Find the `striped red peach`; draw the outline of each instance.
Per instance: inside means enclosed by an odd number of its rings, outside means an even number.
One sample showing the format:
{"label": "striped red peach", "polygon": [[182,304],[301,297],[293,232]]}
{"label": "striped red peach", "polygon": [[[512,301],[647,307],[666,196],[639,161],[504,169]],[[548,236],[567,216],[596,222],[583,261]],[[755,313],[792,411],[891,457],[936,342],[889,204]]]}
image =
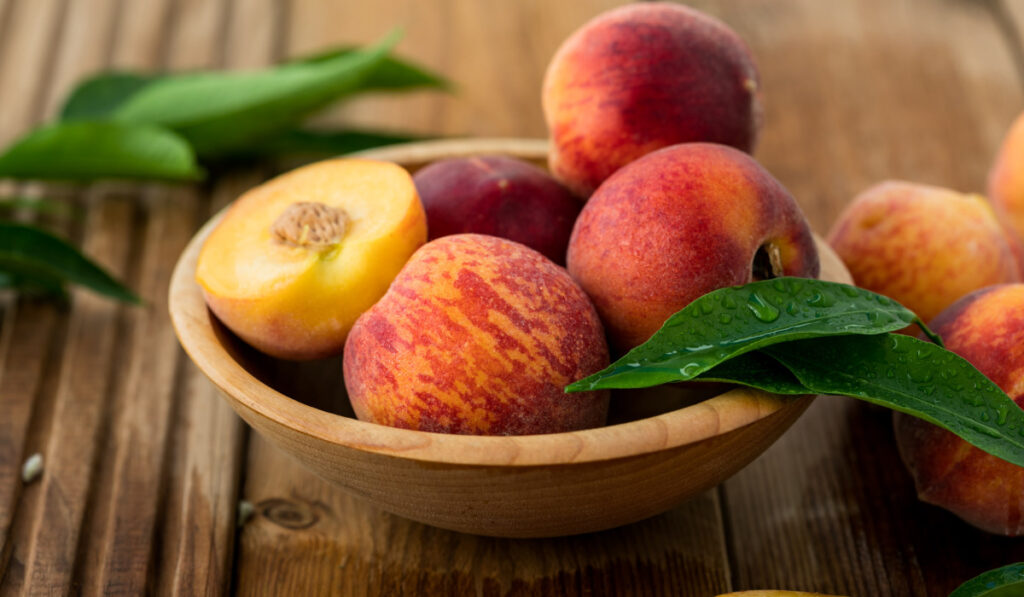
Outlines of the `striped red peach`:
{"label": "striped red peach", "polygon": [[[1024,468],[1009,463],[970,445],[951,433],[919,419],[897,413],[894,418],[897,442],[904,461],[915,480],[919,496],[924,501],[946,508],[976,527],[998,534],[1014,536],[1024,534]],[[1006,392],[1019,406],[1024,407],[1024,283],[992,286],[975,292],[959,300],[932,321],[931,327],[943,337],[946,347],[964,357]]]}
{"label": "striped red peach", "polygon": [[384,297],[357,321],[348,337],[344,354],[344,381],[357,416],[362,420],[403,428],[462,434],[513,435],[558,432],[603,425],[608,409],[608,392],[565,394],[563,386],[607,366],[608,354],[602,328],[589,299],[564,270],[535,251],[517,243],[485,235],[459,234],[431,241],[416,252],[397,277]]}

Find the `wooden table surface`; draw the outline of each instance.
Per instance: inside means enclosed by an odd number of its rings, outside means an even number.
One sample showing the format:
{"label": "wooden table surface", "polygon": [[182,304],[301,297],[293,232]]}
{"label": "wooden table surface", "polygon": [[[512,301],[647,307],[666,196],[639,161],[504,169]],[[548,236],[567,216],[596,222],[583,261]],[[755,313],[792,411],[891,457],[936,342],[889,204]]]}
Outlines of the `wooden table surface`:
{"label": "wooden table surface", "polygon": [[[42,218],[144,295],[146,307],[123,306],[76,289],[69,306],[0,297],[0,594],[158,594],[377,595],[712,595],[732,589],[784,588],[860,596],[945,595],[960,582],[986,569],[1024,559],[1024,541],[984,535],[942,510],[918,503],[893,443],[890,414],[843,398],[823,397],[763,456],[723,485],[654,519],[601,533],[549,540],[505,540],[461,535],[405,521],[336,490],[248,431],[179,349],[165,310],[170,268],[190,235],[213,211],[272,172],[242,170],[197,186],[99,184],[77,187],[0,183],[0,195],[53,196],[80,206],[81,218]],[[1024,105],[1024,3],[1013,0],[700,0],[694,5],[723,19],[748,41],[760,66],[766,103],[765,124],[757,156],[798,198],[816,231],[823,234],[849,198],[877,180],[899,178],[979,192],[1002,133]],[[372,41],[397,24],[406,30],[398,51],[446,74],[458,83],[458,93],[362,98],[327,114],[321,121],[402,129],[430,135],[545,136],[538,94],[544,69],[557,44],[587,18],[619,2],[599,0],[556,1],[382,0],[343,3],[313,0],[0,0],[0,147],[53,114],[71,86],[83,76],[101,69],[251,68],[334,44]],[[22,462],[36,451],[44,455],[44,474],[26,486],[19,479]],[[238,499],[255,504],[253,517],[236,529]]]}

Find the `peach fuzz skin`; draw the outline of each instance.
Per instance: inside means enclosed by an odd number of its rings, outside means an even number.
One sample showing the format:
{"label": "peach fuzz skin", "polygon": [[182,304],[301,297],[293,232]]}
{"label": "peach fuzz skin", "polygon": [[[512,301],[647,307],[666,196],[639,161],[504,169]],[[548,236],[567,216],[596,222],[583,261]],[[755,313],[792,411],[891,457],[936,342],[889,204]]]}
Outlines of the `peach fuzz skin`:
{"label": "peach fuzz skin", "polygon": [[754,148],[761,118],[758,74],[748,48],[741,38],[720,21],[687,7],[669,3],[642,3],[624,6],[597,16],[566,39],[549,63],[542,87],[542,106],[552,142],[549,164],[553,174],[579,196],[587,197],[615,170],[651,151],[677,143],[702,141],[729,145],[750,153]]}
{"label": "peach fuzz skin", "polygon": [[[409,173],[393,163],[337,158],[299,168],[251,189],[235,201],[206,240],[198,258],[196,277],[209,307],[221,322],[253,347],[274,357],[292,360],[305,360],[338,355],[356,318],[382,296],[409,256],[426,241],[426,217]],[[322,221],[303,219],[290,226],[295,238],[288,241],[274,232],[287,211],[299,203],[335,210],[343,222],[336,242],[315,246],[303,243],[326,229]]]}
{"label": "peach fuzz skin", "polygon": [[566,394],[563,386],[608,366],[608,352],[600,322],[586,295],[563,270],[537,252],[518,243],[486,235],[458,234],[431,241],[416,252],[380,301],[358,319],[349,336],[344,353],[344,378],[352,405],[360,420],[425,431],[485,435],[518,435],[569,431],[599,426],[605,423],[609,399],[607,391]]}
{"label": "peach fuzz skin", "polygon": [[988,202],[982,196],[961,194],[944,188],[898,181],[887,181],[870,188],[856,197],[839,216],[828,236],[828,241],[852,274],[855,284],[897,300],[927,322],[959,298],[973,291],[993,284],[1019,282],[1021,274],[1011,246]]}
{"label": "peach fuzz skin", "polygon": [[417,171],[413,178],[427,214],[429,239],[460,233],[488,234],[522,243],[540,252],[556,263],[564,265],[565,253],[574,222],[582,206],[581,202],[544,170],[528,162],[505,156],[479,156],[468,158],[454,158],[435,162]]}
{"label": "peach fuzz skin", "polygon": [[[894,418],[896,436],[901,456],[914,479],[920,499],[949,510],[974,526],[992,533],[1011,536],[1024,535],[1024,469],[982,451],[949,432],[919,419],[897,413]],[[931,327],[943,337],[946,347],[966,359],[1005,391],[1019,406],[1024,407],[1024,283],[993,286],[977,291],[959,300],[931,322]]]}
{"label": "peach fuzz skin", "polygon": [[[811,231],[796,201],[770,174],[745,153],[722,145],[691,143],[669,147],[647,155],[618,171],[595,192],[578,217],[567,255],[568,270],[593,301],[607,329],[613,349],[623,352],[646,341],[668,317],[702,295],[721,287],[747,283],[756,278],[782,276],[817,277],[820,264]],[[769,271],[754,273],[756,257]]]}
{"label": "peach fuzz skin", "polygon": [[988,195],[1001,219],[1006,222],[1008,228],[1014,232],[1018,239],[1024,238],[1024,114],[1020,114],[1012,124],[1000,147],[988,177]]}

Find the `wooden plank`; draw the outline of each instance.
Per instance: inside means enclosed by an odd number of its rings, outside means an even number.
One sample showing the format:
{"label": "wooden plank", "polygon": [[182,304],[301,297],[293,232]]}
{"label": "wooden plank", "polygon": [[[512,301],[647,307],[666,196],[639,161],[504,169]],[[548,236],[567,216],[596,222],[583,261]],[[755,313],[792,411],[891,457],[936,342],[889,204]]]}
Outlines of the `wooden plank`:
{"label": "wooden plank", "polygon": [[[986,4],[870,1],[855,3],[822,3],[811,0],[747,6],[724,2],[698,3],[735,27],[749,41],[761,67],[766,105],[764,137],[756,155],[790,188],[805,207],[815,228],[824,233],[847,201],[866,186],[886,178],[901,178],[971,191],[983,191],[987,169],[1003,130],[1021,106],[1021,83],[1007,47]],[[957,584],[983,570],[1024,558],[1024,545],[975,532],[950,514],[918,502],[894,446],[889,413],[840,398],[820,398],[802,419],[763,457],[724,485],[735,589],[783,588],[853,595],[946,595]]]}
{"label": "wooden plank", "polygon": [[[232,573],[239,485],[244,457],[245,427],[215,389],[191,362],[186,362],[180,372],[175,400],[179,403],[170,452],[167,499],[163,506],[161,558],[156,571],[157,591],[161,594],[222,594],[227,592]],[[224,15],[218,62],[227,67],[258,67],[270,62],[283,34],[282,5],[274,0],[264,0],[259,2],[247,2],[244,8]],[[207,216],[217,211],[246,189],[256,184],[262,176],[258,171],[226,176],[216,182]],[[177,67],[198,66],[199,57],[186,57],[183,49],[194,44],[180,42],[180,48],[172,51]]]}
{"label": "wooden plank", "polygon": [[[163,514],[167,500],[168,472],[173,469],[166,463],[181,393],[176,386],[182,379],[179,369],[182,356],[167,315],[166,295],[170,271],[206,209],[195,189],[184,187],[174,189],[152,186],[143,191],[143,211],[139,219],[144,230],[135,247],[141,257],[134,282],[147,301],[146,308],[132,311],[129,336],[119,348],[124,357],[120,372],[125,378],[116,395],[111,438],[100,469],[87,539],[81,552],[86,557],[80,580],[88,591],[97,594],[134,594],[154,591],[158,550],[164,535],[162,525],[179,523]],[[163,29],[164,44],[150,46],[154,50],[149,67],[163,66],[172,69],[216,66],[227,3],[179,3]],[[167,6],[151,5],[145,15],[166,14]],[[218,579],[228,578],[221,567]]]}
{"label": "wooden plank", "polygon": [[255,516],[244,526],[239,547],[239,593],[250,595],[302,594],[307,595],[438,595],[447,594],[518,595],[661,594],[706,596],[727,590],[721,526],[717,518],[706,515],[717,511],[716,495],[711,491],[664,515],[618,529],[573,537],[531,540],[513,540],[472,536],[441,530],[390,515],[313,477],[256,434],[251,437],[244,496],[255,504]]}
{"label": "wooden plank", "polygon": [[[345,494],[306,471],[254,433],[250,440],[243,497],[256,505],[256,516],[243,528],[238,557],[238,591],[244,594],[344,594],[348,595],[441,594],[527,595],[636,594],[712,595],[730,588],[718,496],[712,491],[664,515],[642,523],[604,533],[559,539],[523,541],[476,537],[435,529],[390,515]],[[556,3],[528,2],[479,5],[461,2],[423,3],[378,2],[372,5],[330,4],[299,0],[291,13],[289,55],[303,54],[333,44],[371,41],[395,25],[405,26],[406,36],[398,51],[450,76],[461,88],[455,97],[432,94],[359,100],[318,120],[334,126],[355,122],[361,125],[420,130],[443,134],[545,136],[540,109],[540,83],[548,59],[562,39],[585,20],[617,2]]]}
{"label": "wooden plank", "polygon": [[[112,367],[116,361],[115,350],[118,341],[120,305],[77,288],[73,293],[73,305],[58,387],[53,425],[44,455],[45,471],[38,489],[38,504],[29,523],[27,555],[24,561],[24,580],[27,590],[42,593],[63,593],[70,588],[81,527],[87,508],[93,464],[104,430]],[[120,231],[131,229],[132,207],[130,199],[97,189],[91,198],[94,206],[87,220],[87,230],[83,250],[116,275],[124,277],[130,243]]]}
{"label": "wooden plank", "polygon": [[[226,593],[230,581],[239,486],[243,462],[245,430],[240,420],[218,394],[216,389],[191,362],[183,362],[178,378],[175,399],[177,409],[170,451],[171,459],[161,526],[162,543],[160,549],[163,555],[155,573],[157,591],[162,594],[212,595]],[[247,173],[220,181],[214,193],[214,211],[258,181],[256,175]]]}
{"label": "wooden plank", "polygon": [[[13,532],[13,524],[16,513],[26,520],[35,509],[32,492],[23,498],[20,470],[27,455],[42,450],[54,399],[53,385],[44,382],[60,369],[54,346],[64,336],[66,320],[59,306],[52,302],[18,301],[4,299],[10,326],[5,330],[12,339],[0,360],[0,412],[6,413],[0,422],[0,580],[0,593],[21,583],[28,540],[25,534]],[[43,117],[45,103],[59,92],[57,88],[80,74],[68,63],[67,52],[74,54],[73,65],[80,69],[89,67],[95,57],[89,50],[97,41],[84,33],[64,41],[66,15],[62,3],[41,2],[0,5],[0,32],[12,31],[0,38],[0,89],[9,90],[4,97],[6,123],[0,126],[0,139],[13,139]],[[39,196],[45,191],[38,185],[4,184],[0,194]],[[48,198],[74,203],[75,196],[67,189],[49,189]],[[102,39],[104,32],[96,29],[91,21],[83,29]],[[69,222],[65,220],[49,227],[66,232]],[[32,220],[36,214],[18,213],[19,219]],[[33,102],[20,102],[28,97]]]}
{"label": "wooden plank", "polygon": [[12,1],[5,14],[4,35],[0,40],[0,81],[4,86],[4,109],[0,111],[0,147],[5,147],[43,115],[36,106],[44,99],[51,74],[51,67],[57,46],[55,42],[62,33],[64,22],[64,0],[41,0],[37,2],[16,2]]}

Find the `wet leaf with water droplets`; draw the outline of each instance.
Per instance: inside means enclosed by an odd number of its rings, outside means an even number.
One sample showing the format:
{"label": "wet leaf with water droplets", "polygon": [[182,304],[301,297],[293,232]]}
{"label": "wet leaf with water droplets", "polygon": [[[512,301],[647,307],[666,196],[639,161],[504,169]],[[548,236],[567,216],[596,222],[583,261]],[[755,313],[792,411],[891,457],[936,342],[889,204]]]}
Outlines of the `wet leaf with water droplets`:
{"label": "wet leaf with water droplets", "polygon": [[[933,344],[900,334],[885,336],[849,336],[801,340],[764,348],[762,352],[785,366],[810,393],[852,396],[920,418],[951,431],[976,447],[1019,466],[1024,466],[1024,439],[1013,430],[1024,427],[1024,412],[995,384],[960,356]],[[958,379],[972,382],[975,389],[967,395],[940,376],[934,376],[935,369],[957,370]],[[870,377],[865,374],[866,367],[882,374]]]}
{"label": "wet leaf with water droplets", "polygon": [[948,597],[1018,597],[1024,593],[1024,563],[1015,563],[996,569],[988,571],[964,583],[952,592]]}
{"label": "wet leaf with water droplets", "polygon": [[[568,387],[567,391],[581,391],[605,388],[635,388],[691,379],[727,360],[751,351],[782,342],[819,337],[858,334],[875,335],[902,329],[915,323],[922,324],[911,311],[888,298],[883,306],[881,296],[866,290],[834,282],[786,277],[716,290],[699,298],[669,318],[653,337],[605,369]],[[691,376],[681,375],[680,370],[686,370]]]}

